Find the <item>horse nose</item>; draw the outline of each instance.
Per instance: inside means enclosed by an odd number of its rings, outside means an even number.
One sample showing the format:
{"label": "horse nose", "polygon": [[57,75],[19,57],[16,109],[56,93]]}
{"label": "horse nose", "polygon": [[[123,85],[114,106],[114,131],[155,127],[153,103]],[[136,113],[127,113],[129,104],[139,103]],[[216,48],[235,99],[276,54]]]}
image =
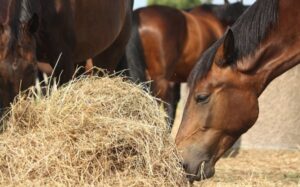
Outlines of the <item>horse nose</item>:
{"label": "horse nose", "polygon": [[180,161],[180,164],[185,171],[187,170],[188,166],[188,164],[182,161]]}
{"label": "horse nose", "polygon": [[193,183],[195,179],[194,174],[190,174],[188,170],[189,168],[188,167],[188,163],[182,162],[180,162],[180,163],[186,174],[186,177],[190,184],[191,185],[193,185]]}

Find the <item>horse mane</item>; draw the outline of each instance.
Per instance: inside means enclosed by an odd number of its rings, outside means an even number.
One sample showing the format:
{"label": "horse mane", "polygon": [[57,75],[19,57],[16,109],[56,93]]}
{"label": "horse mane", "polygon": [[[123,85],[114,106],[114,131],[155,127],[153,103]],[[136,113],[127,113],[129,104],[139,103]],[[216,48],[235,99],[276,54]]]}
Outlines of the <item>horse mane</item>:
{"label": "horse mane", "polygon": [[235,2],[237,3],[233,3],[226,5],[219,5],[205,4],[201,6],[202,9],[210,12],[216,16],[220,21],[221,19],[222,24],[226,26],[228,25],[232,25],[240,16],[249,6],[242,5],[244,4],[240,2]]}
{"label": "horse mane", "polygon": [[271,29],[276,23],[278,18],[278,12],[279,0],[258,0],[250,9],[244,13],[242,17],[237,20],[232,29],[234,34],[236,50],[237,54],[237,58],[240,59],[253,53],[258,46],[265,38],[268,33]]}
{"label": "horse mane", "polygon": [[223,5],[207,4],[203,4],[197,7],[190,10],[188,11],[190,12],[194,11],[196,12],[200,10],[201,11],[209,12],[210,13],[216,17],[223,25],[223,26],[227,27],[228,25],[232,25],[240,16],[249,6],[246,6],[244,5],[240,2],[235,2],[237,3],[232,3],[227,5]]}
{"label": "horse mane", "polygon": [[[279,0],[257,0],[254,4],[245,11],[238,19],[233,26],[232,29],[234,35],[235,43],[235,62],[254,53],[256,49],[265,38],[273,26],[277,23],[278,15],[278,8]],[[197,80],[202,78],[207,75],[213,63],[215,55],[219,47],[222,43],[224,39],[224,35],[223,37],[213,44],[202,56],[195,66],[189,77],[189,85]]]}

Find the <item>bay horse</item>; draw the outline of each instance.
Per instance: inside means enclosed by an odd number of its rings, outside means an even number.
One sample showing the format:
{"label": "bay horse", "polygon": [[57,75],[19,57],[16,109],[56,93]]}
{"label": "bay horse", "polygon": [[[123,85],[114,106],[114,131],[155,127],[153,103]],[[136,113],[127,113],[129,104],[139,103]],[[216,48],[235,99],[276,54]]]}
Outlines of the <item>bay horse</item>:
{"label": "bay horse", "polygon": [[300,63],[300,31],[299,27],[300,21],[300,1],[296,0],[258,0],[240,17],[232,27],[228,29],[225,35],[211,46],[204,54],[193,69],[189,79],[190,91],[184,111],[183,118],[176,139],[176,145],[183,158],[183,165],[191,182],[208,178],[213,176],[215,172],[215,165],[218,160],[234,143],[240,136],[253,126],[257,119],[259,113],[258,98],[271,81],[296,65]]}
{"label": "bay horse", "polygon": [[[102,0],[78,0],[74,1],[70,0],[65,1],[61,0],[0,0],[0,106],[0,110],[8,106],[20,90],[24,90],[35,83],[38,69],[38,62],[44,62],[50,64],[52,68],[57,65],[53,75],[60,78],[60,83],[63,84],[71,79],[77,65],[84,65],[87,59],[93,57],[97,59],[94,64],[99,67],[103,66],[111,70],[117,66],[117,63],[124,54],[126,45],[130,34],[132,14],[133,0],[116,0],[112,1]],[[61,53],[61,57],[56,65],[56,63]]]}
{"label": "bay horse", "polygon": [[126,54],[128,66],[130,71],[130,75],[134,81],[138,81],[143,82],[151,80],[151,90],[153,94],[165,102],[165,107],[169,116],[169,124],[172,129],[173,120],[175,116],[177,104],[180,98],[180,83],[186,81],[189,74],[195,64],[205,50],[215,41],[222,36],[227,26],[235,21],[247,7],[239,3],[225,5],[205,5],[199,6],[188,11],[184,11],[165,6],[155,5],[135,10],[133,14],[133,23],[132,34],[126,49]]}

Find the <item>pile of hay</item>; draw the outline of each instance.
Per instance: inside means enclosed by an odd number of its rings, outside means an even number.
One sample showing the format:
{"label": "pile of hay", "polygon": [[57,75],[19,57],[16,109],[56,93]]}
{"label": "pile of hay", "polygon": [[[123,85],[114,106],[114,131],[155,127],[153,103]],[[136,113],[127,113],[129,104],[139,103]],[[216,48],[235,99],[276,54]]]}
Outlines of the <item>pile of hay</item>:
{"label": "pile of hay", "polygon": [[12,107],[10,115],[4,122],[6,127],[4,133],[0,135],[0,185],[53,185],[84,186],[88,185],[107,186],[181,186],[186,184],[185,178],[181,169],[175,148],[169,136],[165,121],[165,115],[160,109],[156,100],[137,86],[127,82],[120,78],[98,78],[94,77],[75,81],[53,92],[48,98],[37,98],[33,92],[30,97],[20,97]]}

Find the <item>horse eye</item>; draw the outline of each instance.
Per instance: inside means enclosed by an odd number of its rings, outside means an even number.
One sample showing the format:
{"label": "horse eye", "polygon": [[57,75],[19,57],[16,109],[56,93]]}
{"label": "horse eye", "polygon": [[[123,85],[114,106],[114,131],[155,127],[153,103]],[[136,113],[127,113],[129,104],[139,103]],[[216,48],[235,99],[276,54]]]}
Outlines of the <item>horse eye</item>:
{"label": "horse eye", "polygon": [[206,94],[201,94],[197,95],[195,99],[197,103],[207,103],[209,100],[210,95]]}

